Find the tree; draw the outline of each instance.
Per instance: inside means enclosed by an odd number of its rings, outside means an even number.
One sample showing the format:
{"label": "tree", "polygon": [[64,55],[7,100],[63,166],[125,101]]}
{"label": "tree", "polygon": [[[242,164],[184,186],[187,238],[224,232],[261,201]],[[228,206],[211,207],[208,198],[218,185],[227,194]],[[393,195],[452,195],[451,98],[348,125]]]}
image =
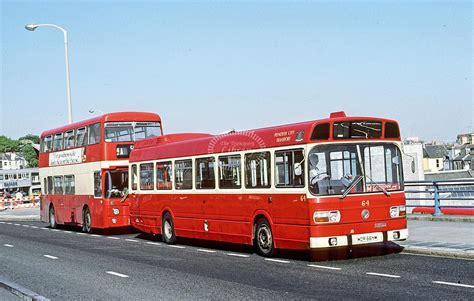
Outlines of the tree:
{"label": "tree", "polygon": [[22,141],[26,140],[31,141],[31,143],[35,144],[39,144],[40,143],[40,139],[39,136],[31,134],[28,134],[22,137],[18,138],[18,141]]}
{"label": "tree", "polygon": [[25,144],[22,149],[22,154],[28,164],[28,167],[38,167],[38,157],[37,153],[32,144]]}
{"label": "tree", "polygon": [[19,141],[15,140],[13,140],[5,136],[0,136],[0,153],[11,152],[18,152],[20,149],[20,145]]}

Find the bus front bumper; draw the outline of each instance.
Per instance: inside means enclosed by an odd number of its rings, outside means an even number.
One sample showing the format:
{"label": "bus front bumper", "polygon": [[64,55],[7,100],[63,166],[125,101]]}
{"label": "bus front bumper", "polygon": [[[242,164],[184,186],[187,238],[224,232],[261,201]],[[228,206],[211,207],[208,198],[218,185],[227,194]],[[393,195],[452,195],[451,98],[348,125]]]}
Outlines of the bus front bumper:
{"label": "bus front bumper", "polygon": [[395,241],[406,240],[408,237],[408,228],[403,228],[405,229],[400,229],[387,231],[358,234],[339,236],[311,237],[310,240],[310,249],[325,248],[338,247],[368,244],[389,241]]}

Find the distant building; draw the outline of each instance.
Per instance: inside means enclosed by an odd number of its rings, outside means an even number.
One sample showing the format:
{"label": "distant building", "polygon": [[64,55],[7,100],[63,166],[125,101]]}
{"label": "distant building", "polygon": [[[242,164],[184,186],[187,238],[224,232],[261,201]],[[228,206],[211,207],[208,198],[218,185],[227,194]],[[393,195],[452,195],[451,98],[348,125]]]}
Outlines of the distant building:
{"label": "distant building", "polygon": [[41,185],[39,176],[39,172],[38,168],[24,168],[26,169],[6,170],[0,170],[0,196],[4,196],[8,194],[8,193],[13,195],[17,192],[21,192],[26,195],[30,195],[41,192]]}
{"label": "distant building", "polygon": [[457,146],[456,156],[452,159],[453,163],[453,169],[458,170],[474,170],[474,144],[465,144],[463,145]]}
{"label": "distant building", "polygon": [[10,152],[8,153],[4,153],[0,154],[0,170],[10,170],[23,169],[27,167],[27,162],[24,157],[21,156],[14,152]]}
{"label": "distant building", "polygon": [[430,172],[436,172],[440,171],[445,170],[445,161],[448,161],[447,167],[449,164],[448,145],[428,144],[423,145],[423,168],[425,173]]}
{"label": "distant building", "polygon": [[461,134],[457,135],[457,144],[463,145],[464,144],[474,144],[474,133],[470,133],[466,134]]}

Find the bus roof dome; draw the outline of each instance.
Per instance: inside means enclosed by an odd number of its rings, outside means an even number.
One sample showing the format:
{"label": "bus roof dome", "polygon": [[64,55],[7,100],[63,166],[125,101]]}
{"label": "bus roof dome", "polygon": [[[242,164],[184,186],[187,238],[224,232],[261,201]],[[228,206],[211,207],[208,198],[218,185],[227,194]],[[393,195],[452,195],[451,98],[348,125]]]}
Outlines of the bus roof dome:
{"label": "bus roof dome", "polygon": [[346,117],[346,115],[344,111],[336,111],[338,112],[334,112],[330,113],[330,117],[331,119],[336,118],[341,118]]}

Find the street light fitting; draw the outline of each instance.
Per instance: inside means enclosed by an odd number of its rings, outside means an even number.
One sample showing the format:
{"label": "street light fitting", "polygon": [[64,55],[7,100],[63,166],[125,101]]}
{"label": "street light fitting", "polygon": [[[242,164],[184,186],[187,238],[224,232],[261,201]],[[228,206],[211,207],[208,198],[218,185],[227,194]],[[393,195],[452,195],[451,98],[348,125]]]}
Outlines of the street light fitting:
{"label": "street light fitting", "polygon": [[25,29],[29,31],[33,31],[39,26],[35,24],[29,24],[25,26]]}

